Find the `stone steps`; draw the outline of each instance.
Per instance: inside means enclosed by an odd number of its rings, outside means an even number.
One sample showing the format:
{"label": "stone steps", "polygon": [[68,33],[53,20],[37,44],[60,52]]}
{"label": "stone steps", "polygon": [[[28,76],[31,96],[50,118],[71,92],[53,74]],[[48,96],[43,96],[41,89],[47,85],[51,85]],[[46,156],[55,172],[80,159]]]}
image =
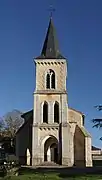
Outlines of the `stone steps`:
{"label": "stone steps", "polygon": [[37,166],[50,166],[50,167],[52,166],[57,167],[55,166],[59,166],[59,164],[55,164],[57,163],[51,161],[51,162],[46,161],[44,162],[43,162]]}

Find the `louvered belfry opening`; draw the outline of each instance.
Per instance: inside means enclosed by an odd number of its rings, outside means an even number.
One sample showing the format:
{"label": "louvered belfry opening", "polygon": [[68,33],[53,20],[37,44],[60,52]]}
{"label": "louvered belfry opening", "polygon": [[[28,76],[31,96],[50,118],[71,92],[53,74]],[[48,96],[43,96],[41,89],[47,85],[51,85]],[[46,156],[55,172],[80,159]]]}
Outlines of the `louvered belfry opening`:
{"label": "louvered belfry opening", "polygon": [[50,89],[50,74],[47,73],[46,80],[46,88],[49,89]]}
{"label": "louvered belfry opening", "polygon": [[57,102],[55,102],[54,107],[54,121],[55,123],[59,123],[59,103]]}
{"label": "louvered belfry opening", "polygon": [[45,101],[43,105],[43,123],[48,123],[48,103]]}

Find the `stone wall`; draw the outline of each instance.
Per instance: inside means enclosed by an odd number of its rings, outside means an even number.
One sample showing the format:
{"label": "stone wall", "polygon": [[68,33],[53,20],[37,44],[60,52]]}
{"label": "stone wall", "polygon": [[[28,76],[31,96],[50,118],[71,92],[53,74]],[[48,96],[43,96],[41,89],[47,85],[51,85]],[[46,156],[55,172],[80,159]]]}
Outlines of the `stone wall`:
{"label": "stone wall", "polygon": [[83,126],[83,118],[82,113],[79,112],[73,109],[69,108],[68,109],[68,117],[69,123],[75,123],[79,126]]}
{"label": "stone wall", "polygon": [[44,60],[35,60],[36,64],[36,91],[39,90],[45,90],[46,88],[46,75],[48,70],[51,69],[55,72],[56,88],[58,90],[62,91],[66,89],[66,82],[67,70],[66,61],[65,59],[61,59],[60,61],[60,59],[56,61],[56,59],[54,60],[55,59],[51,60],[53,59],[49,60],[51,59],[48,60],[44,59],[46,60],[42,59]]}
{"label": "stone wall", "polygon": [[85,138],[81,130],[78,125],[76,125],[74,137],[74,165],[80,167],[84,167],[85,165]]}
{"label": "stone wall", "polygon": [[71,145],[72,135],[70,131],[70,127],[69,123],[65,122],[67,123],[62,123],[62,165],[65,165],[70,167],[73,166],[73,151],[71,150],[72,146]]}
{"label": "stone wall", "polygon": [[16,135],[16,155],[18,158],[21,164],[26,164],[27,160],[27,149],[29,149],[31,155],[32,153],[32,119],[29,119],[28,122],[27,122],[21,127]]}

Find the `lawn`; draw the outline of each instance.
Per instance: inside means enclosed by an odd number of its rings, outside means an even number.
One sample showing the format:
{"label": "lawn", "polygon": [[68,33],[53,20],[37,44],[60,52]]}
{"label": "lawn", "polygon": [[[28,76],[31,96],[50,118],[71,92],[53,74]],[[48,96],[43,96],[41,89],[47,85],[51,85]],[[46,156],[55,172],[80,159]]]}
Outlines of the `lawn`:
{"label": "lawn", "polygon": [[19,176],[12,176],[11,178],[11,176],[0,178],[0,180],[102,180],[102,174],[98,175],[94,174],[78,175],[67,175],[69,174],[64,172],[63,174],[63,171],[59,172],[44,171],[40,170],[38,171],[34,170],[20,169]]}
{"label": "lawn", "polygon": [[79,176],[75,176],[63,177],[65,176],[61,177],[60,178],[59,174],[33,174],[29,175],[25,174],[27,175],[21,175],[17,177],[12,177],[14,176],[10,177],[6,177],[1,179],[0,180],[62,180],[60,179],[65,180],[63,179],[68,180],[102,180],[102,175],[91,175]]}

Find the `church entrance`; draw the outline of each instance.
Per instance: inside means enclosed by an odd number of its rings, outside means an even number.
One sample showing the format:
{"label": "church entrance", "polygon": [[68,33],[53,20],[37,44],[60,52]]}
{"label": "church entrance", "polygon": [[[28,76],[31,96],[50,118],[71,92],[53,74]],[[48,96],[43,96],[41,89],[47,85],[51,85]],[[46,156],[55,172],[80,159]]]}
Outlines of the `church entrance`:
{"label": "church entrance", "polygon": [[52,136],[53,137],[49,137],[46,141],[44,145],[44,161],[45,161],[52,162],[50,161],[57,163],[58,163],[58,142],[56,138]]}

